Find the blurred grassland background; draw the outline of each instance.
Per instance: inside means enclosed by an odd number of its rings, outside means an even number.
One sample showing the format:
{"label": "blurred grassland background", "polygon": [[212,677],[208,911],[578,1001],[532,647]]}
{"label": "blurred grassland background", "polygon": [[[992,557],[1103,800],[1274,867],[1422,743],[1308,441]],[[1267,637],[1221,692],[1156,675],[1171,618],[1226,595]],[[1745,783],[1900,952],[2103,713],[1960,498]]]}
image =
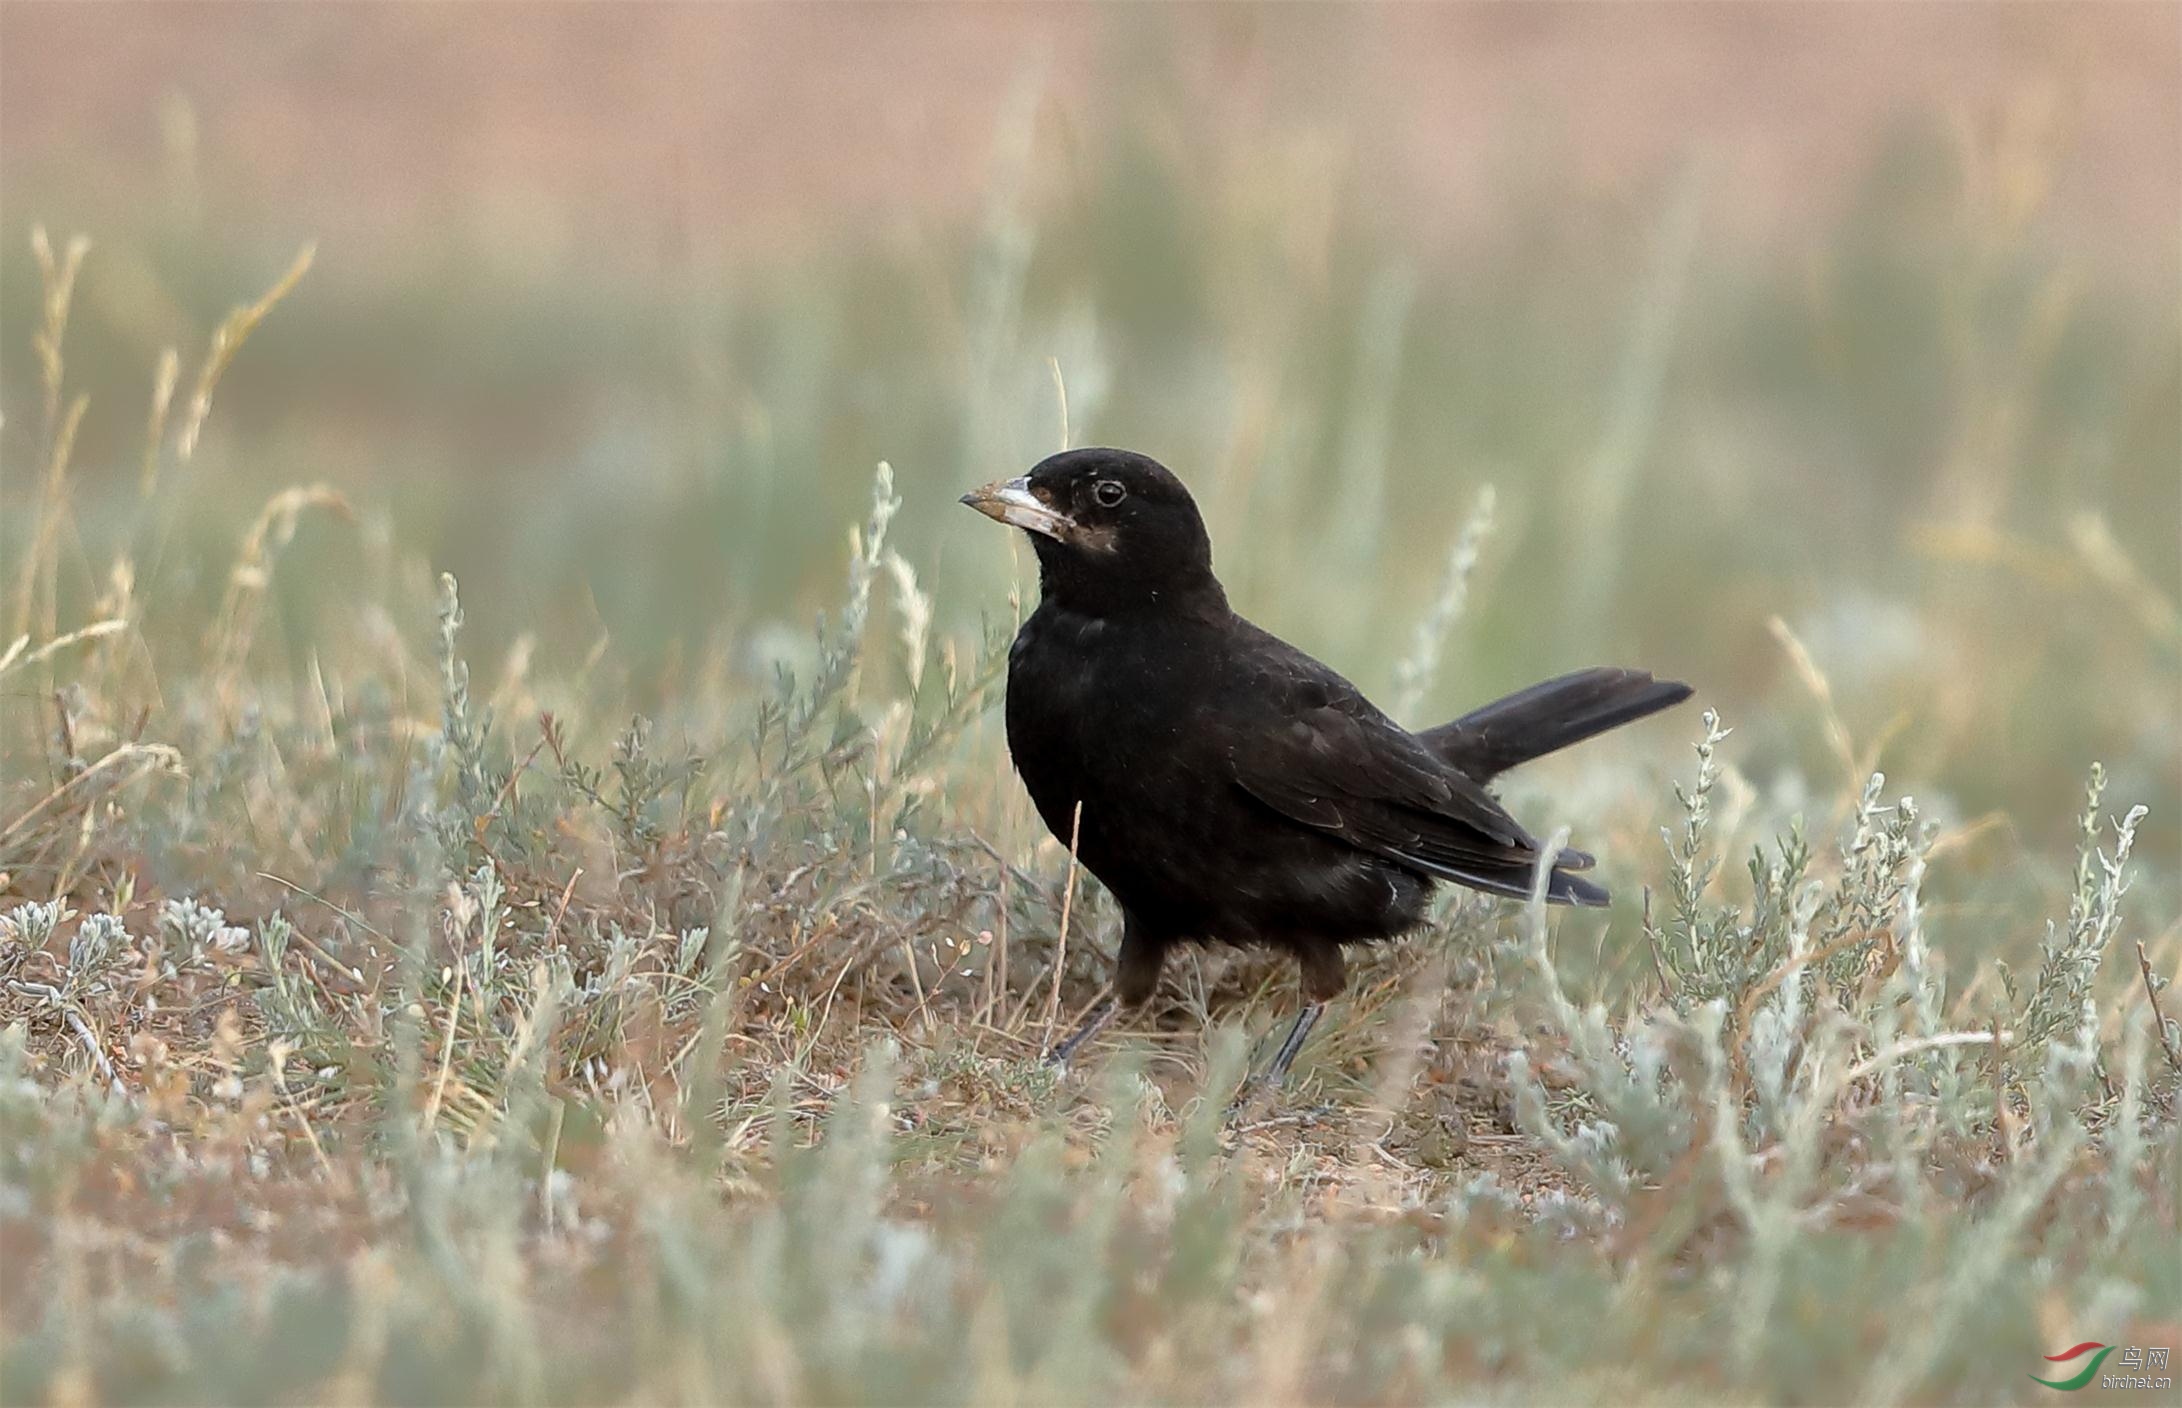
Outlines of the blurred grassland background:
{"label": "blurred grassland background", "polygon": [[[1567,1010],[1445,953],[1529,953],[1513,911],[1464,906],[1376,969],[1306,1062],[1303,1101],[1399,1112],[1376,1152],[1347,1116],[1252,1135],[1276,1192],[1369,1185],[1374,1216],[1438,1209],[1481,1170],[1552,1198],[1600,1261],[1557,1276],[1475,1217],[1428,1252],[1512,1257],[1478,1294],[1517,1307],[1588,1297],[1625,1365],[1577,1337],[1484,1343],[1469,1290],[1426,1294],[1437,1370],[1354,1361],[1314,1378],[1236,1307],[1330,1250],[1290,1235],[1304,1212],[1226,1187],[1175,1111],[1222,1072],[1204,1017],[1261,1031],[1293,996],[1275,967],[1193,968],[1185,1017],[1156,1024],[1149,1139],[1189,1170],[1168,1215],[1215,1250],[1147,1307],[1099,1283],[1091,1368],[1018,1325],[1010,1369],[901,1361],[899,1227],[976,1251],[995,1304],[1041,1296],[1035,1235],[950,1225],[949,1200],[1007,1196],[1030,1223],[1128,1181],[1128,1152],[1069,1183],[1130,1083],[1064,1093],[1028,1063],[1051,1016],[1095,992],[1112,918],[1040,835],[1003,762],[986,648],[1033,592],[1028,555],[954,499],[1055,449],[1068,437],[1154,453],[1198,492],[1237,608],[1331,662],[1417,727],[1562,669],[1625,662],[1689,680],[1732,728],[1710,785],[1711,883],[1681,854],[1694,710],[1513,779],[1518,811],[1600,850],[1621,905],[1559,927],[1558,974],[1623,1021],[1664,998],[1704,1051],[1696,991],[1722,993],[1738,1054],[1769,967],[1733,968],[1698,910],[1769,893],[1742,859],[1800,819],[1815,850],[1935,823],[1900,918],[1901,875],[1839,864],[1843,911],[1896,935],[1929,918],[1953,979],[1951,1022],[2002,1022],[1997,960],[2095,1008],[2101,1114],[2029,1057],[1985,1107],[1935,1095],[1946,1136],[2008,1147],[2055,1109],[2107,1130],[2144,1002],[2131,947],[2057,950],[2044,918],[2096,935],[2101,868],[2078,859],[2084,777],[2103,763],[2108,813],[2144,803],[2125,930],[2166,974],[2182,959],[2182,12],[2169,5],[1297,8],[43,5],[0,7],[0,641],[30,639],[0,679],[0,900],[68,905],[41,933],[56,966],[93,912],[166,942],[133,982],[16,993],[25,1087],[96,1089],[78,1019],[163,1117],[283,1191],[251,1209],[192,1205],[281,1268],[313,1216],[391,1248],[397,1278],[450,1272],[433,1218],[501,1277],[458,1317],[475,1343],[407,1367],[348,1338],[259,1385],[217,1378],[175,1328],[134,1351],[86,1268],[138,1264],[82,1230],[108,1215],[156,1245],[193,1246],[192,1214],[82,1170],[119,1113],[27,1114],[10,1231],[11,1393],[374,1397],[847,1397],[1093,1394],[1403,1396],[1494,1377],[1530,1397],[1561,1380],[1784,1397],[2022,1392],[2013,1361],[1975,1380],[1976,1334],[1920,1363],[1883,1330],[1735,1320],[1732,1369],[1699,1343],[1746,1293],[1688,1287],[1691,1338],[1615,1318],[1686,1256],[1776,1286],[1782,1267],[1701,1226],[1672,1257],[1621,1256],[1636,1184],[1688,1191],[1697,1117],[1622,1137],[1634,1184],[1537,1131],[1519,1062],[1545,1010],[1581,1068],[1553,1097],[1554,1118],[1612,1061]],[[686,1342],[771,1365],[753,1376],[525,1340],[562,1315],[523,1287],[586,1284],[527,1119],[611,1127],[653,1086],[661,1146],[606,1141],[626,1167],[677,1170],[671,1224],[716,1254],[678,1290],[618,1261],[627,1308],[774,1275],[790,1330],[704,1328]],[[926,1145],[858,1144],[796,1174],[796,1119],[882,1107],[842,1095],[849,1070],[899,1073]],[[206,1312],[210,1343],[343,1318],[380,1271]],[[190,441],[212,336],[309,249],[311,263],[234,352]],[[274,913],[357,975],[295,1006]],[[1381,1066],[1449,1095],[1486,1143],[1448,1153]],[[2061,1344],[2120,1337],[2147,1294],[2094,1334],[2049,1299],[1995,1310]],[[1935,1284],[2021,1256],[2052,1181]],[[1640,897],[1690,891],[1652,993]],[[1846,1252],[1843,1286],[1889,1286],[1919,1251]],[[991,1329],[970,1290],[936,1336],[974,1362]],[[1086,1267],[1135,1265],[1096,1215],[1067,1222]],[[704,1192],[720,1179],[779,1222],[720,1231]],[[1750,918],[1749,953],[1798,953],[1787,900]],[[1496,1054],[1394,1059],[1405,1025]],[[1404,1017],[1443,962],[1479,996]],[[2171,1106],[2163,1157],[2148,1236],[2174,1238]],[[601,1174],[617,1238],[660,1211]],[[455,960],[480,912],[528,940]],[[301,1046],[334,1075],[298,1098],[280,1064]],[[690,1058],[734,1031],[745,1065],[715,1078]],[[119,1167],[169,1158],[164,1133],[106,1148]],[[824,1277],[767,1263],[785,1245],[841,1260]],[[511,1187],[548,1227],[492,1220]],[[1074,1141],[1034,1142],[1057,1109]]]}
{"label": "blurred grassland background", "polygon": [[[997,606],[1003,552],[953,505],[960,488],[1029,462],[1059,442],[1048,357],[1071,384],[1076,439],[1150,449],[1196,484],[1242,606],[1383,691],[1482,484],[1499,490],[1477,592],[1420,724],[1564,665],[1629,658],[1690,678],[1744,723],[1745,768],[1830,771],[1817,714],[1765,623],[1779,614],[1812,651],[1859,746],[1901,728],[1881,761],[1975,817],[1999,808],[2052,843],[2086,759],[2104,757],[2133,796],[2173,787],[2178,388],[2172,76],[2159,7],[2093,7],[2083,15],[1917,6],[1851,21],[1801,6],[1630,14],[1207,12],[1119,20],[1086,11],[571,11],[551,22],[334,6],[306,19],[239,7],[20,7],[9,15],[5,237],[10,543],[27,534],[40,463],[39,366],[23,345],[40,298],[29,227],[94,236],[66,347],[72,388],[91,396],[70,478],[87,538],[134,515],[146,408],[162,349],[196,350],[229,305],[256,297],[309,240],[319,260],[225,386],[205,453],[166,486],[168,548],[149,608],[188,621],[217,605],[239,524],[291,482],[331,484],[359,517],[307,521],[272,589],[260,664],[292,679],[347,628],[372,548],[460,576],[483,655],[534,634],[541,674],[580,666],[603,636],[614,690],[653,710],[710,662],[758,679],[825,601],[875,460],[892,461],[907,501],[895,535],[957,630]],[[80,602],[103,584],[88,544],[61,577]]]}

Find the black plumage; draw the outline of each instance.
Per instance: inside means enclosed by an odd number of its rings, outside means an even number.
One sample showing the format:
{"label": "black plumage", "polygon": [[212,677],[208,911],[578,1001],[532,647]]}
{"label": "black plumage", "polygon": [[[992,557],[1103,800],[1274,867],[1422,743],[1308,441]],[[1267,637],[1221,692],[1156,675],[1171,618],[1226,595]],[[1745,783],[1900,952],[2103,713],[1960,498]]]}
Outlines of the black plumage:
{"label": "black plumage", "polygon": [[[1294,955],[1307,1003],[1267,1075],[1281,1076],[1320,1010],[1344,986],[1343,946],[1396,936],[1422,923],[1436,881],[1522,898],[1532,892],[1541,846],[1485,788],[1503,770],[1686,699],[1689,687],[1625,669],[1591,669],[1542,683],[1418,735],[1399,727],[1339,674],[1234,613],[1212,568],[1210,541],[1196,506],[1178,477],[1146,456],[1105,448],[1055,454],[1023,477],[965,495],[963,502],[1028,532],[1039,559],[1042,598],[1011,647],[1005,714],[1010,755],[1046,825],[1114,895],[1124,920],[1114,998],[1055,1051],[1061,1060],[1120,1011],[1151,997],[1169,947],[1188,940],[1271,945]],[[1564,848],[1546,874],[1546,899],[1557,904],[1604,905],[1608,892],[1583,875],[1593,858]]]}

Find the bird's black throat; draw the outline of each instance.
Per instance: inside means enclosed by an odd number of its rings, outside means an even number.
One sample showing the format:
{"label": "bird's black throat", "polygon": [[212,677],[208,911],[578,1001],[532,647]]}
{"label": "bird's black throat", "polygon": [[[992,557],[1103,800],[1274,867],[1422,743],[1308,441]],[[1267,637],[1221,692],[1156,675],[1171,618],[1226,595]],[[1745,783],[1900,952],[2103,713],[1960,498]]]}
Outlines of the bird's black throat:
{"label": "bird's black throat", "polygon": [[1042,598],[1064,610],[1105,619],[1148,610],[1216,619],[1228,613],[1227,595],[1212,570],[1210,543],[1200,523],[1132,525],[1110,547],[1100,548],[1029,535],[1039,561]]}

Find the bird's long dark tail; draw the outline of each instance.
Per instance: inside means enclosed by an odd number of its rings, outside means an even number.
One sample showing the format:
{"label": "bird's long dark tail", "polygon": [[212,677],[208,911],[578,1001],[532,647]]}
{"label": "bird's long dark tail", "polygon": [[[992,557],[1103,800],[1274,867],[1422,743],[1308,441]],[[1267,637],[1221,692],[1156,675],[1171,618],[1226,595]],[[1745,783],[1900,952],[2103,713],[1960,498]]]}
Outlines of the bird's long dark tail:
{"label": "bird's long dark tail", "polygon": [[1602,667],[1568,674],[1519,691],[1417,736],[1448,764],[1481,784],[1517,765],[1662,710],[1686,699],[1693,692],[1687,684],[1656,679],[1648,672]]}

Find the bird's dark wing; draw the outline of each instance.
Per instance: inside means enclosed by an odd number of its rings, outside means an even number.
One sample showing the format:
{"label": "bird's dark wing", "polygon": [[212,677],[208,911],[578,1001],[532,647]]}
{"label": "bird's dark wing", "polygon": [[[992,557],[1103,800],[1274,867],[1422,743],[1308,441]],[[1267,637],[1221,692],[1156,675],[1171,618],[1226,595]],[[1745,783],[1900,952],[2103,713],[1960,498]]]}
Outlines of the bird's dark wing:
{"label": "bird's dark wing", "polygon": [[[1414,737],[1372,706],[1348,681],[1267,635],[1253,652],[1253,686],[1242,708],[1257,719],[1231,757],[1235,781],[1246,793],[1276,812],[1366,851],[1432,874],[1502,893],[1527,893],[1540,844],[1477,783],[1441,762]],[[1582,883],[1557,874],[1549,888],[1579,902],[1596,902]],[[1591,860],[1580,852],[1562,852],[1555,864],[1579,869]]]}

